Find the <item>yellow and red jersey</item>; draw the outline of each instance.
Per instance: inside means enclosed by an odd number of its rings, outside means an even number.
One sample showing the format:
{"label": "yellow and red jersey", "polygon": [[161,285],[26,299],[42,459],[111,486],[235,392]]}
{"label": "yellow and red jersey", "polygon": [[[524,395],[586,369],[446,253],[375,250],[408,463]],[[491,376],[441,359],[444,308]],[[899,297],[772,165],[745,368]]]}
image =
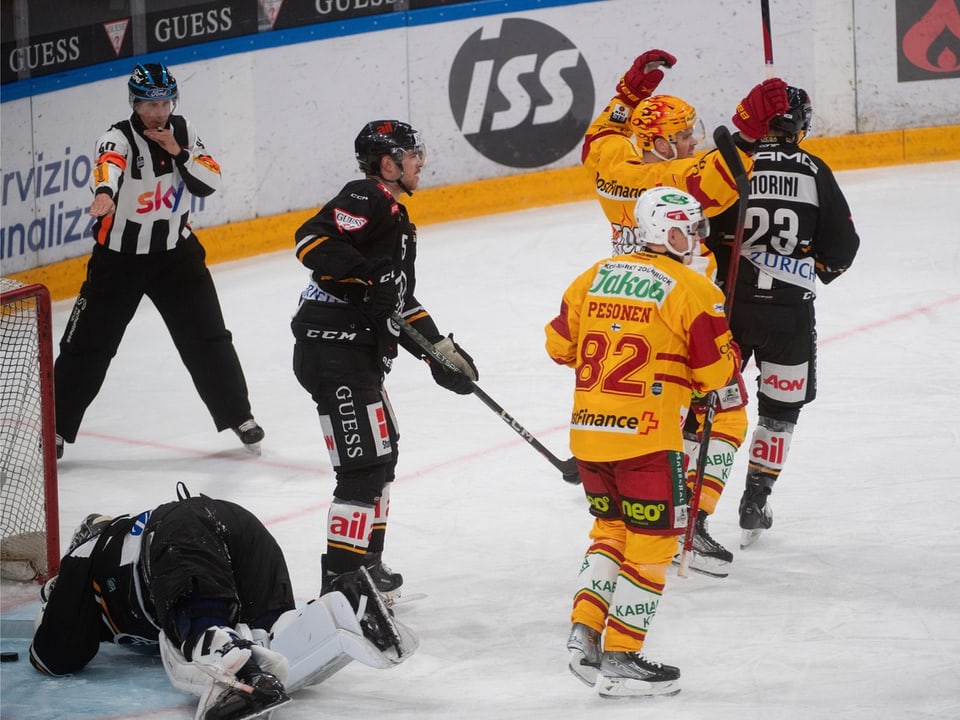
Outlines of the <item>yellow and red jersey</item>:
{"label": "yellow and red jersey", "polygon": [[[627,110],[615,98],[587,129],[582,151],[582,162],[596,191],[602,210],[611,224],[614,241],[625,233],[628,240],[633,240],[636,228],[634,209],[637,200],[645,190],[660,186],[672,186],[688,192],[699,201],[706,217],[716,216],[734,204],[739,199],[735,182],[718,150],[700,152],[690,158],[644,163],[642,153],[634,142]],[[750,156],[738,149],[747,174],[752,172],[753,162]]]}
{"label": "yellow and red jersey", "polygon": [[575,368],[576,378],[570,437],[571,450],[578,459],[590,461],[611,461],[644,455],[659,450],[683,451],[681,426],[689,405],[692,388],[704,393],[725,386],[733,377],[736,361],[730,345],[732,338],[723,310],[723,296],[719,289],[700,273],[663,254],[641,252],[600,260],[574,280],[564,294],[559,314],[545,328],[547,353],[555,362]]}

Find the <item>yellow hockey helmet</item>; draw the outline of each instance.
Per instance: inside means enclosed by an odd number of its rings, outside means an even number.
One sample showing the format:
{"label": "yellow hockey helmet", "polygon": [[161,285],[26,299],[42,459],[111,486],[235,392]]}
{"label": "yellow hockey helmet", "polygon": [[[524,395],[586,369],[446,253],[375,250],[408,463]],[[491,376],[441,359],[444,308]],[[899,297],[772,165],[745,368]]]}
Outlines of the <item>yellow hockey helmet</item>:
{"label": "yellow hockey helmet", "polygon": [[640,102],[634,111],[630,120],[631,128],[637,139],[638,145],[644,150],[653,150],[655,137],[662,137],[671,143],[675,143],[677,133],[702,125],[698,120],[695,108],[680,98],[668,95],[654,95]]}

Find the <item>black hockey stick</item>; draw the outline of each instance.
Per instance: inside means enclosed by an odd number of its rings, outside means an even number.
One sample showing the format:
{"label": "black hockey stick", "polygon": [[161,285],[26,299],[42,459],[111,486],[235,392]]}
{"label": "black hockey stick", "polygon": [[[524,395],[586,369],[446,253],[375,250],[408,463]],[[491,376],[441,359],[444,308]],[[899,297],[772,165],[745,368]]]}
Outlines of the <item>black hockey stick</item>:
{"label": "black hockey stick", "polygon": [[[471,381],[471,392],[475,395],[528,443],[532,446],[555,467],[561,472],[564,481],[571,484],[579,484],[581,481],[577,467],[576,459],[572,457],[566,460],[561,460],[557,457],[519,423],[501,406],[482,390],[475,382]],[[408,322],[399,313],[393,312],[391,318],[422,350],[434,360],[442,364],[447,368],[458,373],[462,371],[440,351],[421,333]]]}
{"label": "black hockey stick", "polygon": [[[724,289],[726,294],[724,307],[728,322],[732,313],[732,306],[745,226],[750,189],[750,181],[729,131],[726,127],[721,125],[714,130],[714,140],[720,154],[733,177],[738,191],[738,211],[734,237]],[[703,482],[704,472],[718,395],[716,391],[711,391],[706,398],[706,412],[702,430],[688,519],[678,573],[680,577],[688,577],[690,556],[692,547]]]}

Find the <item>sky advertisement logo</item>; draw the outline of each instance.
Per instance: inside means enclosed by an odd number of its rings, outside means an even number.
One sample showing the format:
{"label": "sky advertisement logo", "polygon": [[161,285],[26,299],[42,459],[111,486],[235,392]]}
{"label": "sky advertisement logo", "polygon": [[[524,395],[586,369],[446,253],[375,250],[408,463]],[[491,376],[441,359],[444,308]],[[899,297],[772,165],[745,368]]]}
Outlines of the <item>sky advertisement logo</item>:
{"label": "sky advertisement logo", "polygon": [[472,34],[461,47],[452,64],[449,82],[449,96],[452,113],[465,138],[482,155],[500,164],[516,168],[538,168],[558,160],[580,145],[585,131],[593,117],[595,94],[591,73],[583,56],[568,38],[549,25],[524,18],[508,18],[485,25]]}

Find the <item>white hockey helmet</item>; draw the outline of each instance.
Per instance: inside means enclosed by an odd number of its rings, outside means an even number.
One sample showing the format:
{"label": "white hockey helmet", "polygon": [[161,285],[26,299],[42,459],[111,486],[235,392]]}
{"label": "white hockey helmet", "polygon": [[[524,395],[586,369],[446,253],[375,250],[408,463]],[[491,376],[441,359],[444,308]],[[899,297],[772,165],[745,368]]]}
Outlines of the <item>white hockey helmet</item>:
{"label": "white hockey helmet", "polygon": [[[690,194],[673,187],[664,186],[653,188],[644,192],[637,201],[634,213],[637,226],[637,241],[641,246],[660,245],[664,246],[667,252],[681,258],[690,255],[698,255],[700,241],[707,236],[709,229],[709,221],[703,214],[701,204]],[[681,251],[669,244],[669,236],[672,228],[677,228],[682,232],[687,241],[685,249]]]}

